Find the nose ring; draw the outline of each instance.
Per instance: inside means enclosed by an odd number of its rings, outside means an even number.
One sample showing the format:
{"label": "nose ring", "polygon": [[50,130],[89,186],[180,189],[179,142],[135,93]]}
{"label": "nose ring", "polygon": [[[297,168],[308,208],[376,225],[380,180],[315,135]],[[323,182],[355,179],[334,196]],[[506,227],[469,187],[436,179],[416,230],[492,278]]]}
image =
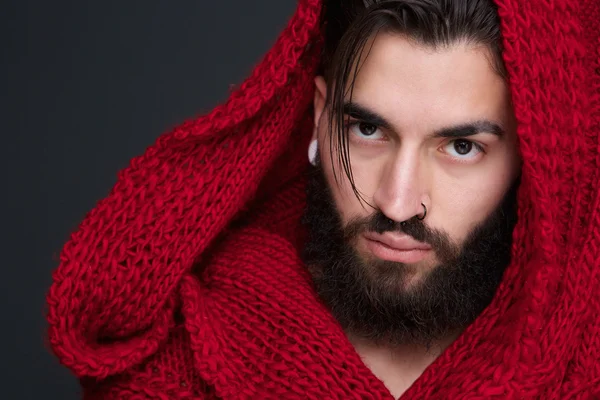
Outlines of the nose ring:
{"label": "nose ring", "polygon": [[417,216],[417,219],[422,221],[423,220],[424,220],[427,214],[427,210],[426,206],[422,203],[421,202],[422,208],[423,206],[424,211],[422,216]]}

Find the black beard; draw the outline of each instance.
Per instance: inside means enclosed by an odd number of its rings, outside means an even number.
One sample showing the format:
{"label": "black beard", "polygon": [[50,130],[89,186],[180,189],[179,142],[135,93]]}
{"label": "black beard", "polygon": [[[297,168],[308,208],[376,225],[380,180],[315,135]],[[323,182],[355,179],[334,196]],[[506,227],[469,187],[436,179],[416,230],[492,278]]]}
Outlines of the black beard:
{"label": "black beard", "polygon": [[[416,218],[402,222],[390,221],[379,209],[367,218],[355,219],[343,226],[320,163],[311,170],[307,192],[307,206],[302,220],[308,230],[308,238],[303,254],[303,259],[310,271],[318,294],[347,333],[376,343],[389,345],[414,344],[429,346],[435,341],[465,329],[489,305],[501,281],[503,273],[510,261],[512,232],[517,220],[516,197],[519,179],[512,185],[498,208],[469,234],[462,246],[455,246],[444,232],[432,229]],[[384,232],[402,232],[431,246],[440,262],[418,282],[406,290],[403,284],[412,275],[414,266],[373,258],[366,260],[360,257],[353,245],[359,235],[365,231]],[[468,214],[468,204],[464,210]]]}

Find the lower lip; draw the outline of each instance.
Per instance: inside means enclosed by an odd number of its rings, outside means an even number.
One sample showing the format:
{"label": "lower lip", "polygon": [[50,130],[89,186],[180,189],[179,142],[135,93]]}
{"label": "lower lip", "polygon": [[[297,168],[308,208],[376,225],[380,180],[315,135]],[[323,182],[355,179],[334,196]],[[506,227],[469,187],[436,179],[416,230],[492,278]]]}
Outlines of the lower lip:
{"label": "lower lip", "polygon": [[428,255],[431,250],[421,249],[401,250],[395,249],[377,241],[366,239],[368,249],[378,258],[385,260],[410,264],[411,263],[415,263],[424,259]]}

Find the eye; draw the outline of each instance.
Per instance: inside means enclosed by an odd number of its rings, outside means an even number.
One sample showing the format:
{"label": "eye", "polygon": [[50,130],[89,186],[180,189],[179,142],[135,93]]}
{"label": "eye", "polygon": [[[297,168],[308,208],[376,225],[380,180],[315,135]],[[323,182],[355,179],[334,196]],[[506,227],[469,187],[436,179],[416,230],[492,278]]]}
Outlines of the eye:
{"label": "eye", "polygon": [[383,132],[375,125],[358,121],[354,122],[349,122],[347,126],[350,133],[356,136],[360,139],[367,140],[381,140],[384,136]]}
{"label": "eye", "polygon": [[463,139],[456,139],[448,142],[443,148],[446,153],[455,158],[462,160],[470,160],[474,158],[480,154],[483,150],[482,146],[475,142],[469,140]]}

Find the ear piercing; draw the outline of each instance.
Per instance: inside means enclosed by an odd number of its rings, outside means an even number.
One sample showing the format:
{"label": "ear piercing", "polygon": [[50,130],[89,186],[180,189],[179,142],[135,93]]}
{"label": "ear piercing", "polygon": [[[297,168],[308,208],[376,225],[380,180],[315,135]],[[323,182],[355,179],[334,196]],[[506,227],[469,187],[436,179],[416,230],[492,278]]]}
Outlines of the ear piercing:
{"label": "ear piercing", "polygon": [[315,140],[312,140],[308,148],[308,158],[310,163],[314,166],[316,166],[317,162],[316,161],[318,147],[318,143],[317,139],[313,139]]}

